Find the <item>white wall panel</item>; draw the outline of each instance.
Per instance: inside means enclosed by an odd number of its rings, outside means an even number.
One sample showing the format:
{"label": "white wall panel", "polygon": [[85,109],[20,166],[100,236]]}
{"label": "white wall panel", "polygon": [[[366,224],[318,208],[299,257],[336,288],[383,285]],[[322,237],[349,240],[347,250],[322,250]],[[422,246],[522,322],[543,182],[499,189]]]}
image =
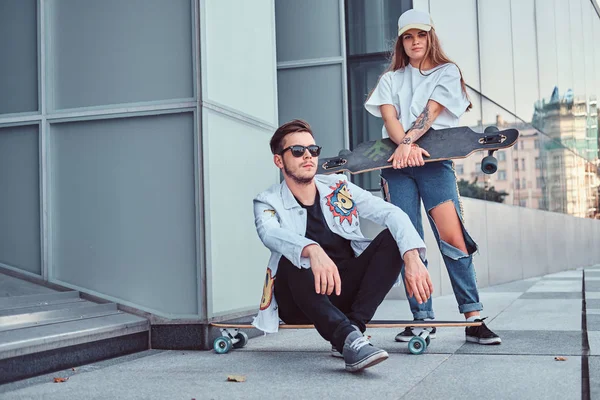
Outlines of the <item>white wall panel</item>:
{"label": "white wall panel", "polygon": [[205,0],[201,9],[202,65],[203,100],[220,104],[273,125],[277,125],[276,102],[276,74],[274,12],[274,2],[270,0],[247,1],[243,0]]}
{"label": "white wall panel", "polygon": [[203,114],[205,171],[206,226],[207,246],[207,268],[209,287],[208,300],[210,316],[233,312],[258,308],[266,269],[270,253],[259,239],[255,229],[253,211],[253,198],[259,193],[278,181],[279,171],[273,163],[269,147],[269,142],[272,132],[255,127],[207,109]]}

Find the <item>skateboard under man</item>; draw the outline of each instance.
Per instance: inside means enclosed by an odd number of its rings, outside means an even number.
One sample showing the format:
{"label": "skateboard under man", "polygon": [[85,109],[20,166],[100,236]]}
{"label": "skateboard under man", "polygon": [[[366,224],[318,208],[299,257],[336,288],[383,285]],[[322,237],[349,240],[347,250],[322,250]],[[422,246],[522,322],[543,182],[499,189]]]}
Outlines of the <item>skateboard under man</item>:
{"label": "skateboard under man", "polygon": [[[246,324],[224,323],[212,323],[211,326],[220,329],[222,336],[216,338],[213,343],[213,348],[217,354],[226,354],[233,348],[242,348],[248,343],[249,339],[246,333],[240,329],[255,329],[254,325]],[[392,320],[375,320],[367,324],[367,328],[393,328],[420,327],[424,328],[441,327],[458,327],[481,326],[483,322],[451,321],[414,321]],[[426,350],[430,342],[429,332],[425,329],[420,335],[412,337],[408,344],[408,348],[411,353],[416,355],[421,354]],[[302,325],[280,324],[278,329],[314,329],[314,325]]]}
{"label": "skateboard under man", "polygon": [[[478,151],[488,151],[488,155],[482,159],[481,170],[487,174],[494,174],[497,169],[497,159],[492,155],[495,151],[513,146],[520,135],[517,129],[498,130],[494,125],[486,128],[483,134],[474,131],[468,127],[459,127],[435,130],[431,128],[415,143],[429,153],[431,157],[423,157],[425,162],[464,158]],[[391,162],[387,161],[398,146],[390,138],[360,143],[353,151],[341,150],[338,156],[319,160],[318,174],[331,174],[345,171],[356,174],[392,167]]]}

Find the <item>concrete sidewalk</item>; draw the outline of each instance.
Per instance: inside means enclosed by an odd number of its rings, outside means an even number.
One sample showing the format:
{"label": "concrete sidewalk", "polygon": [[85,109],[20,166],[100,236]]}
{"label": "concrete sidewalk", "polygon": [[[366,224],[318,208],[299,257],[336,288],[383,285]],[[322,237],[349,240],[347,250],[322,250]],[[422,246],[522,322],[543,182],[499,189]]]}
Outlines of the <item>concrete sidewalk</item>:
{"label": "concrete sidewalk", "polygon": [[[367,331],[375,345],[385,348],[391,355],[387,361],[358,374],[345,373],[342,360],[329,356],[330,346],[313,330],[291,330],[251,339],[247,346],[220,356],[211,351],[150,351],[10,384],[0,386],[0,399],[191,399],[368,398],[396,399],[404,398],[443,399],[466,398],[497,399],[580,399],[585,388],[585,370],[589,367],[591,398],[600,398],[600,266],[585,268],[585,296],[588,313],[582,313],[582,281],[584,270],[568,271],[483,289],[480,294],[489,327],[503,338],[500,346],[483,346],[464,342],[464,328],[442,328],[424,354],[417,356],[409,354],[406,344],[393,342],[397,330],[377,329]],[[407,301],[387,300],[379,310],[375,319],[411,319]],[[433,299],[437,320],[459,319],[455,300],[451,295]],[[244,383],[226,382],[227,375],[243,375],[247,379]],[[65,383],[53,383],[53,377],[70,377]],[[587,332],[581,329],[584,318],[587,323]],[[566,361],[555,361],[556,356],[566,357]]]}

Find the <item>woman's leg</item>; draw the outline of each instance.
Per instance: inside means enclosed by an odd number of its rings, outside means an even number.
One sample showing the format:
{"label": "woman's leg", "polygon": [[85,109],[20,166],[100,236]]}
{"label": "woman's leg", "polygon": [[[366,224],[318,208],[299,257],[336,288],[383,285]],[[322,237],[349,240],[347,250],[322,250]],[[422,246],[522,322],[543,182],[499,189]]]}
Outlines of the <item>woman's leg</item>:
{"label": "woman's leg", "polygon": [[[474,320],[480,318],[480,311],[484,308],[479,299],[473,255],[477,250],[477,246],[464,227],[462,205],[460,199],[452,160],[440,162],[429,163],[419,169],[416,181],[424,203],[431,226],[436,238],[449,275],[460,313],[464,314],[466,319]],[[480,327],[466,328],[467,340],[483,344],[495,344],[500,343],[500,338],[486,327]]]}
{"label": "woman's leg", "polygon": [[[387,168],[382,171],[382,183],[385,197],[387,201],[399,207],[407,214],[416,230],[423,239],[424,235],[421,214],[421,201],[417,185],[414,179],[413,172],[414,168],[408,168],[397,170]],[[433,319],[434,315],[431,298],[426,302],[419,304],[414,297],[409,297],[407,289],[405,286],[406,294],[414,319]],[[401,271],[403,283],[404,281],[404,267]],[[426,267],[428,265],[427,260],[423,260]]]}
{"label": "woman's leg", "polygon": [[462,221],[462,208],[459,196],[452,161],[447,161],[430,163],[418,168],[416,181],[433,231],[446,266],[459,307],[459,311],[467,316],[477,315],[482,308],[476,283],[475,269],[472,260],[472,256],[477,249],[476,244],[466,231]]}

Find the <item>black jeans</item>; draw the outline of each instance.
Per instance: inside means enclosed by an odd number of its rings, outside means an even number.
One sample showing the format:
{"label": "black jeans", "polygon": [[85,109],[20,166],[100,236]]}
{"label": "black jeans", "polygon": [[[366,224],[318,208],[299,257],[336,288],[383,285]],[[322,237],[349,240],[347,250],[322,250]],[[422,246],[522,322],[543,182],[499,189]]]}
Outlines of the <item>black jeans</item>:
{"label": "black jeans", "polygon": [[316,294],[312,269],[297,268],[287,258],[282,257],[279,263],[275,281],[275,295],[278,304],[280,317],[286,324],[313,324],[322,337],[331,342],[341,353],[346,336],[354,330],[353,323],[364,333],[368,323],[400,274],[403,263],[398,247],[390,232],[386,229],[377,236],[359,257],[345,260],[337,265],[342,283],[342,291],[340,297],[333,293],[329,296]]}

